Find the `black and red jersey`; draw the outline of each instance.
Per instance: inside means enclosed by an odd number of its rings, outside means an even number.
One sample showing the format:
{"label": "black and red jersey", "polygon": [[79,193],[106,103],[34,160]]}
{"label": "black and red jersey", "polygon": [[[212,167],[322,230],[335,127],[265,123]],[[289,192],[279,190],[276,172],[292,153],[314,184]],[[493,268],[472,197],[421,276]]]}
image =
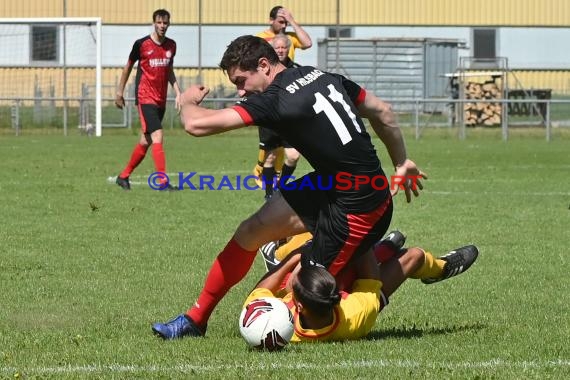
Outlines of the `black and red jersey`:
{"label": "black and red jersey", "polygon": [[166,37],[161,44],[156,43],[149,35],[135,41],[129,57],[129,63],[133,64],[139,60],[135,82],[135,90],[136,104],[152,104],[164,108],[166,103],[170,72],[176,52],[176,44],[174,40]]}
{"label": "black and red jersey", "polygon": [[[363,101],[366,93],[360,86],[341,75],[324,72],[313,67],[304,66],[288,69],[278,74],[270,86],[263,93],[251,95],[234,106],[246,125],[256,125],[274,130],[286,141],[303,155],[319,175],[335,177],[340,172],[371,177],[384,174],[381,168],[379,158],[355,106]],[[370,202],[366,208],[378,203],[387,196],[387,191],[377,195],[369,186],[335,192],[352,199],[344,199],[352,206],[359,208],[358,204],[362,201]]]}

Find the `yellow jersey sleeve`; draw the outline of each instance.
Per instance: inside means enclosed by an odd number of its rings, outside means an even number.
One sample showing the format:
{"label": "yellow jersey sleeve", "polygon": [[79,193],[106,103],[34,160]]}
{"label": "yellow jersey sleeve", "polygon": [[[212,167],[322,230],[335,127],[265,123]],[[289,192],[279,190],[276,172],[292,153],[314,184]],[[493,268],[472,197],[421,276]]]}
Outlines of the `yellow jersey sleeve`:
{"label": "yellow jersey sleeve", "polygon": [[244,303],[243,307],[244,307],[248,304],[255,299],[265,297],[275,297],[273,293],[268,289],[264,288],[255,288],[249,295]]}

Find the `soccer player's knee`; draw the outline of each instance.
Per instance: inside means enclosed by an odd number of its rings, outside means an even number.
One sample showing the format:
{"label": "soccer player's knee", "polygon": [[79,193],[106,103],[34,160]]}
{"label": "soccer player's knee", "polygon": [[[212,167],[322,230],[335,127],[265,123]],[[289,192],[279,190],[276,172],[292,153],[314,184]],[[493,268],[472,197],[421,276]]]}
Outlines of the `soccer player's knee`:
{"label": "soccer player's knee", "polygon": [[[245,220],[241,222],[236,231],[235,234],[239,239],[241,241],[246,241],[251,242],[254,246],[258,240],[263,240],[263,234],[264,226],[260,217],[259,212],[257,212]],[[267,241],[263,241],[260,245]]]}
{"label": "soccer player's knee", "polygon": [[254,216],[251,217],[241,222],[236,231],[236,235],[240,236],[241,237],[246,237],[254,234],[255,228],[256,225]]}
{"label": "soccer player's knee", "polygon": [[411,247],[413,248],[408,248],[408,249],[405,255],[407,255],[411,265],[414,268],[418,268],[422,266],[424,262],[425,258],[425,255],[424,250],[418,247]]}

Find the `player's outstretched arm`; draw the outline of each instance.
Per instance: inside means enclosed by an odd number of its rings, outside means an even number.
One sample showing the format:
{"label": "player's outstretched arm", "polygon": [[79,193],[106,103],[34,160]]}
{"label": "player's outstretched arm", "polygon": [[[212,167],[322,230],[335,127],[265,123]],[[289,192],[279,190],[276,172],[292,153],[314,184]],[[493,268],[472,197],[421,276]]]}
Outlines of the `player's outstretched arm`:
{"label": "player's outstretched arm", "polygon": [[200,106],[200,104],[204,98],[209,92],[208,88],[201,85],[193,85],[184,91],[180,97],[180,118],[186,132],[197,137],[222,133],[246,126],[238,112],[231,108],[218,110],[210,109]]}
{"label": "player's outstretched arm", "polygon": [[[405,191],[407,202],[411,202],[411,197],[412,193],[417,197],[419,194],[419,190],[424,189],[420,179],[427,179],[427,174],[420,170],[414,162],[408,159],[404,139],[401,130],[397,124],[396,117],[390,105],[367,91],[365,99],[358,107],[360,115],[368,119],[374,131],[386,147],[396,171],[395,175],[405,179],[401,183]],[[395,186],[392,190],[393,197],[398,193],[400,186]]]}
{"label": "player's outstretched arm", "polygon": [[281,285],[287,274],[293,272],[300,262],[301,255],[300,251],[296,251],[288,256],[274,269],[265,274],[255,287],[256,288],[263,288],[271,290],[275,294],[279,289]]}

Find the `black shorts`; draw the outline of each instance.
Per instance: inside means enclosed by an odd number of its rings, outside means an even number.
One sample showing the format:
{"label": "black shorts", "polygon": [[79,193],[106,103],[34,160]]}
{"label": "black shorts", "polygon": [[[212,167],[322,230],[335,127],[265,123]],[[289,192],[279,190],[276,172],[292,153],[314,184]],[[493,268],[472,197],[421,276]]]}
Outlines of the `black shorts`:
{"label": "black shorts", "polygon": [[153,104],[139,104],[139,113],[141,125],[142,133],[146,134],[150,134],[158,130],[162,129],[162,121],[165,113],[165,109]]}
{"label": "black shorts", "polygon": [[[281,194],[301,219],[307,228],[313,235],[312,244],[303,247],[301,265],[322,265],[335,275],[354,257],[362,255],[384,236],[388,229],[392,218],[393,205],[389,192],[384,201],[370,211],[362,213],[351,213],[342,208],[336,200],[337,193],[330,191],[315,190],[308,187],[298,187],[294,189],[290,187],[281,189]],[[302,177],[294,182],[303,181]],[[309,176],[316,175],[312,172]]]}
{"label": "black shorts", "polygon": [[258,127],[259,141],[259,149],[266,151],[270,151],[275,149],[279,147],[289,148],[293,147],[282,139],[274,130],[267,128],[262,127]]}

